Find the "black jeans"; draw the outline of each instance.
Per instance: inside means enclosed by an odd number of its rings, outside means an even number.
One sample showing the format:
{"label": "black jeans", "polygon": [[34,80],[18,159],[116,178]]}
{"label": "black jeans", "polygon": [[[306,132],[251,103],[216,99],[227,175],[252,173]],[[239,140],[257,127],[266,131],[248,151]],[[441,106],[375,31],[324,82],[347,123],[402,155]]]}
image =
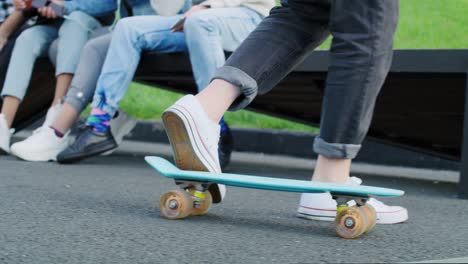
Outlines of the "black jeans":
{"label": "black jeans", "polygon": [[243,95],[232,105],[231,111],[246,107],[258,94],[267,93],[331,34],[333,38],[330,53],[330,62],[321,117],[320,134],[315,140],[314,151],[329,158],[354,158],[357,154],[370,125],[377,96],[389,70],[393,53],[393,39],[399,16],[399,0],[291,0],[282,2],[282,6],[274,8],[258,27],[231,56],[223,67],[218,70],[213,78],[225,80],[241,88]]}

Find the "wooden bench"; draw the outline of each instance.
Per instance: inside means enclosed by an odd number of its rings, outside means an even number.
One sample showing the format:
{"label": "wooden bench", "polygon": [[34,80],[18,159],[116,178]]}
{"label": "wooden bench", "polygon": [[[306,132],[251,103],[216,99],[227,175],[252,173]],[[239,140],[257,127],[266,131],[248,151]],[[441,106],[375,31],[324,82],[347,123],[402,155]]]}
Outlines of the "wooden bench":
{"label": "wooden bench", "polygon": [[[467,108],[468,96],[468,50],[396,50],[391,69],[378,100],[372,124],[369,133],[369,137],[381,142],[435,155],[448,159],[460,161],[460,196],[468,198],[468,139],[468,120]],[[319,125],[321,105],[328,65],[328,51],[316,51],[290,74],[270,93],[259,97],[249,106],[251,110],[315,126]],[[136,81],[183,93],[196,93],[196,87],[192,75],[190,63],[186,54],[152,54],[144,54],[135,78]],[[28,96],[21,108],[20,113],[15,123],[16,129],[21,129],[45,113],[53,94],[54,83],[52,67],[47,61],[43,60],[38,62]]]}

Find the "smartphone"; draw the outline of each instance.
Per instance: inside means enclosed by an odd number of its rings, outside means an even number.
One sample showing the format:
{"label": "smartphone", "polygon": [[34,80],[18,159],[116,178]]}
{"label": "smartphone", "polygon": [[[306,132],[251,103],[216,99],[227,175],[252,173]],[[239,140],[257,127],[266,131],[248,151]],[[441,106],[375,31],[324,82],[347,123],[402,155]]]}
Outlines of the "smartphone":
{"label": "smartphone", "polygon": [[51,7],[57,16],[58,17],[63,17],[64,15],[64,9],[63,7],[51,2],[49,2],[46,0],[32,0],[32,7],[35,8],[41,8],[46,6]]}
{"label": "smartphone", "polygon": [[32,0],[32,7],[37,8],[41,8],[45,6],[46,6],[47,0]]}
{"label": "smartphone", "polygon": [[185,18],[186,17],[182,18],[174,24],[171,28],[172,31],[175,32],[181,31],[181,29],[182,29],[185,22]]}
{"label": "smartphone", "polygon": [[53,10],[57,16],[58,17],[63,17],[64,15],[64,7],[62,6],[60,6],[54,3],[50,3],[49,6],[49,7],[53,9]]}

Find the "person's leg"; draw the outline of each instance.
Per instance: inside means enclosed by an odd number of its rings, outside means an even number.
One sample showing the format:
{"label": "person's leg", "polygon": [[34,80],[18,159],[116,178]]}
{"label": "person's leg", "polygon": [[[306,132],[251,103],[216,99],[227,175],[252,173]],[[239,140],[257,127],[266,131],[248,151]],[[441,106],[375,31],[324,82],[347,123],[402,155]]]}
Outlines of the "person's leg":
{"label": "person's leg", "polygon": [[110,45],[112,37],[112,32],[105,35],[89,41],[86,45],[84,49],[74,77],[72,81],[68,92],[64,100],[64,107],[57,119],[53,122],[52,127],[62,133],[67,133],[74,123],[79,115],[86,107],[93,97],[98,79]]}
{"label": "person's leg", "polygon": [[184,33],[172,33],[171,28],[182,16],[165,17],[159,16],[141,16],[139,17],[132,17],[120,20],[115,29],[113,34],[113,38],[100,76],[98,80],[96,92],[93,98],[92,106],[105,111],[108,115],[113,116],[118,107],[119,103],[126,93],[129,86],[133,78],[141,57],[142,51],[155,51],[161,53],[183,52],[187,50]]}
{"label": "person's leg", "polygon": [[84,46],[89,39],[91,32],[100,25],[96,19],[80,11],[77,11],[70,14],[68,18],[62,23],[58,32],[57,48],[56,69],[56,86],[54,98],[52,104],[47,113],[43,127],[49,127],[56,118],[62,107],[62,100],[68,90],[81,55],[82,50]]}
{"label": "person's leg", "polygon": [[[221,172],[218,156],[218,141],[220,128],[217,124],[227,109],[234,103],[239,104],[238,98],[244,99],[242,106],[247,105],[255,96],[260,88],[264,92],[268,91],[300,61],[326,38],[327,34],[326,26],[328,19],[316,23],[310,20],[298,17],[286,6],[276,8],[272,11],[270,16],[264,19],[260,24],[231,56],[223,67],[214,74],[215,80],[195,97],[189,96],[184,97],[164,112],[163,121],[172,146],[177,165],[183,169],[190,170],[203,170],[217,173]],[[221,189],[220,195],[212,199],[217,202],[221,201],[224,195]],[[270,76],[277,79],[269,82],[267,81]],[[303,29],[303,24],[307,25],[308,31]]]}
{"label": "person's leg", "polygon": [[[7,42],[0,52],[0,93],[3,88],[3,86],[8,68],[8,67],[13,50],[16,39],[20,34],[20,33],[28,27],[24,26],[19,30],[18,30],[12,34],[9,38]],[[8,121],[4,118],[3,114],[0,114],[0,153],[9,153],[9,140],[12,132],[10,129],[12,122]],[[20,100],[9,100],[10,101],[6,103],[11,105],[5,107],[5,111],[10,111],[13,113],[7,113],[6,116],[14,116],[20,104]],[[0,106],[4,104],[0,101]],[[11,117],[9,120],[13,120]]]}
{"label": "person's leg", "polygon": [[[225,65],[217,71],[213,82],[195,98],[185,97],[165,111],[165,115],[171,117],[167,122],[166,130],[171,141],[176,159],[194,160],[200,163],[209,164],[211,149],[202,146],[210,146],[210,138],[214,138],[216,134],[214,128],[210,128],[224,113],[228,108],[235,109],[243,108],[250,103],[257,94],[267,92],[295,66],[306,55],[308,50],[320,42],[327,33],[329,6],[326,1],[310,3],[290,1],[290,8],[284,7],[273,10],[272,15],[266,18],[233,55],[229,59]],[[328,152],[324,154],[319,150],[318,172],[328,170],[323,174],[316,173],[313,179],[331,182],[342,183],[349,181],[349,156],[355,155],[357,151],[353,144],[340,143],[339,147],[345,151]],[[280,20],[281,10],[291,14],[289,18],[285,16]],[[373,200],[387,209],[390,208],[377,201]],[[315,20],[312,24],[308,24],[309,19]],[[336,209],[336,202],[329,196],[331,202],[334,202]],[[356,41],[350,40],[351,47]],[[330,175],[329,170],[337,173]],[[376,15],[381,15],[383,8]],[[261,43],[261,48],[254,43]],[[191,137],[191,133],[199,136]],[[359,14],[353,18],[359,19]],[[336,47],[331,52],[337,52]],[[338,147],[333,144],[328,147]],[[364,35],[363,40],[369,37]],[[314,34],[308,35],[306,31]],[[359,40],[359,36],[353,35]]]}
{"label": "person's leg", "polygon": [[[0,92],[2,88],[3,90],[3,86],[7,72],[10,60],[14,47],[16,39],[19,35],[19,31],[12,36],[10,38],[7,43],[0,52],[0,88]],[[13,117],[14,117],[19,106],[21,101],[18,99],[13,97],[8,100],[4,109],[5,113],[3,115],[10,117],[5,120],[7,127],[11,127],[13,121]],[[5,104],[2,101],[1,105]]]}
{"label": "person's leg", "polygon": [[[190,15],[185,22],[184,29],[193,72],[197,86],[200,91],[208,85],[216,70],[222,66],[225,62],[225,51],[234,51],[242,42],[255,28],[261,22],[262,18],[257,12],[245,7],[239,7],[237,8],[220,8],[204,10]],[[219,158],[221,167],[224,168],[228,165],[233,146],[233,140],[228,126],[222,117],[219,122],[221,129],[219,149]]]}
{"label": "person's leg", "polygon": [[35,26],[24,31],[17,39],[14,47],[3,88],[2,93],[3,100],[2,113],[8,113],[5,116],[9,124],[13,122],[17,108],[17,100],[21,101],[23,98],[29,85],[34,65],[37,58],[46,54],[47,48],[52,41],[57,37],[57,28],[53,25]]}
{"label": "person's leg", "polygon": [[[84,48],[70,88],[56,117],[50,127],[43,127],[39,132],[34,134],[23,141],[16,143],[11,146],[11,152],[18,157],[24,160],[33,161],[43,161],[56,160],[58,154],[67,148],[70,142],[70,129],[82,111],[90,101],[95,90],[97,79],[100,73],[111,39],[111,34],[108,30],[106,35],[89,41]],[[49,52],[53,59],[57,57],[57,45],[52,45]]]}
{"label": "person's leg", "polygon": [[8,67],[13,50],[16,40],[21,33],[30,26],[25,25],[11,35],[8,40],[4,47],[0,50],[0,92],[3,87]]}
{"label": "person's leg", "polygon": [[[319,155],[313,179],[317,181],[327,181],[338,174],[349,184],[360,184],[361,180],[354,177],[348,178],[350,170],[351,160],[357,155],[370,124],[376,99],[391,64],[393,38],[398,19],[398,1],[346,0],[334,0],[332,6],[330,28],[333,39],[330,51],[330,65],[322,111],[320,135],[315,140],[314,149]],[[304,194],[301,198],[300,206],[298,212],[300,216],[312,219],[323,220],[333,220],[336,214],[333,208],[337,206],[329,194]],[[377,211],[378,223],[389,224],[402,222],[407,220],[408,214],[406,209],[398,206],[388,206],[374,199],[368,201]]]}
{"label": "person's leg", "polygon": [[60,28],[58,40],[58,47],[56,71],[57,82],[53,105],[54,105],[60,102],[66,94],[73,78],[73,74],[74,74],[78,65],[83,48],[88,40],[92,31],[101,25],[98,20],[87,14],[79,11],[75,11],[69,15],[69,19],[66,19]]}
{"label": "person's leg", "polygon": [[10,129],[21,101],[25,94],[31,77],[34,64],[36,59],[45,53],[47,45],[56,37],[57,33],[56,27],[50,25],[48,26],[36,26],[24,31],[17,39],[12,53],[1,95],[3,100],[0,116],[0,149],[8,153],[10,152],[10,138],[11,134]]}
{"label": "person's leg", "polygon": [[58,155],[58,161],[62,163],[74,162],[84,158],[100,154],[118,147],[109,129],[110,120],[116,113],[119,103],[124,96],[132,80],[143,51],[157,51],[163,53],[186,51],[184,33],[171,33],[171,26],[178,21],[181,16],[170,17],[150,16],[144,17],[134,17],[120,20],[114,31],[111,44],[98,81],[92,104],[92,112],[87,121],[87,129],[79,134],[75,143],[66,150]]}

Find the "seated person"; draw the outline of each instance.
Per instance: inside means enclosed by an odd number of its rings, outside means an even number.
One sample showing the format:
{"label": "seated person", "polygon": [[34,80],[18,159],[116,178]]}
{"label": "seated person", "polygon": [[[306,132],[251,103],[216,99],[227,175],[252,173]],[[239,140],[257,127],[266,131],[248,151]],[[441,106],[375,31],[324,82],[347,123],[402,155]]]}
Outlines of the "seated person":
{"label": "seated person", "polygon": [[[57,112],[57,118],[48,126],[35,133],[25,140],[12,145],[11,150],[12,154],[24,160],[31,161],[43,161],[56,160],[57,155],[69,146],[70,138],[69,131],[77,119],[80,113],[84,110],[91,100],[96,88],[97,81],[101,71],[112,37],[111,27],[104,27],[94,31],[89,40],[83,49],[76,71],[61,108]],[[166,12],[175,12],[173,15],[187,11],[191,4],[191,0],[182,0],[176,1],[170,0],[171,5],[157,6],[163,1],[159,0],[148,1],[150,0],[129,0],[124,3],[126,8],[122,7],[120,16],[125,17],[127,13],[137,16],[157,15],[153,8]],[[112,133],[119,145],[124,136],[130,132],[136,124],[136,120],[129,116],[120,109],[111,121],[112,127]],[[58,51],[56,40],[51,46],[49,57],[55,65]]]}
{"label": "seated person", "polygon": [[[51,0],[51,6],[42,7],[38,9],[39,14],[49,19],[40,19],[37,24],[21,33],[17,39],[14,47],[1,95],[3,99],[3,103],[0,115],[0,150],[9,154],[10,150],[9,144],[11,135],[10,128],[20,104],[28,88],[32,73],[34,64],[37,58],[46,54],[51,42],[58,37],[59,43],[59,51],[57,57],[57,65],[56,74],[57,78],[55,96],[51,107],[48,111],[44,126],[48,127],[55,118],[58,111],[61,107],[60,103],[68,88],[76,68],[82,49],[89,37],[90,31],[100,26],[100,22],[95,18],[112,14],[116,7],[114,0],[102,0],[98,1],[84,0],[72,0],[68,1],[56,0]],[[63,12],[67,19],[59,18],[57,12]],[[23,10],[30,8],[24,5]]]}
{"label": "seated person", "polygon": [[[193,70],[198,87],[205,87],[214,71],[225,62],[224,50],[233,51],[256,26],[274,5],[274,1],[266,1],[242,1],[234,6],[225,7],[224,2],[219,3],[210,1],[194,6],[183,15],[171,16],[166,17],[158,16],[132,17],[121,20],[115,28],[110,46],[94,96],[93,107],[93,115],[88,119],[87,128],[84,132],[79,134],[74,144],[56,157],[59,162],[67,163],[103,153],[116,148],[117,144],[112,133],[115,129],[111,123],[111,129],[108,129],[109,123],[116,113],[120,101],[125,94],[133,78],[143,50],[163,53],[178,52],[189,52]],[[185,16],[185,25],[182,32],[173,32],[172,27]],[[61,133],[66,133],[70,126],[66,124],[65,129],[53,126]],[[98,114],[103,112],[103,118]],[[227,131],[227,125],[223,129]],[[97,107],[102,105],[102,109]]]}

